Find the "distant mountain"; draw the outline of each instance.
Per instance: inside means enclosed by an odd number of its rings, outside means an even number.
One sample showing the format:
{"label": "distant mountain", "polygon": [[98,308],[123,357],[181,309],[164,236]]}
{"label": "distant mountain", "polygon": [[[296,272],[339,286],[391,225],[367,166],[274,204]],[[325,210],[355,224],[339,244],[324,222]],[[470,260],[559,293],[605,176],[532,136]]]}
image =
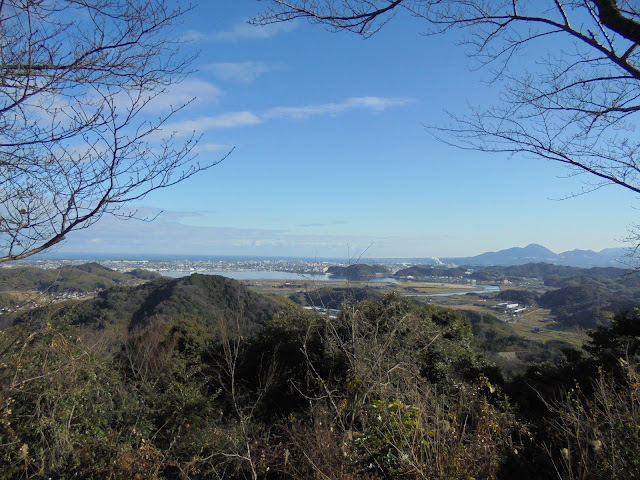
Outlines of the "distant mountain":
{"label": "distant mountain", "polygon": [[539,244],[530,244],[525,247],[515,247],[495,252],[488,252],[472,257],[441,258],[441,260],[447,263],[472,266],[485,266],[496,265],[500,266],[517,265],[522,265],[530,263],[546,263],[567,266],[584,267],[603,267],[610,266],[623,267],[623,260],[626,250],[622,248],[610,248],[597,252],[590,250],[582,250],[578,249],[557,254]]}
{"label": "distant mountain", "polygon": [[623,248],[609,248],[596,252],[589,250],[575,250],[564,252],[559,254],[560,260],[558,264],[562,265],[591,267],[596,266],[612,266],[621,268],[625,267],[627,262],[625,257],[628,253],[628,250]]}

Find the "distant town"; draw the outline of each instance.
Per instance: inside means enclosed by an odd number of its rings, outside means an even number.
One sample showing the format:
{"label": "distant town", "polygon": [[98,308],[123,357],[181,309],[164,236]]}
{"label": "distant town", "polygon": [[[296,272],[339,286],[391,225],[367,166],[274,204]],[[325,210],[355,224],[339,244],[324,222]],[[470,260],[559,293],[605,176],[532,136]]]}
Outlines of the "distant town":
{"label": "distant town", "polygon": [[[121,272],[126,272],[136,269],[143,269],[157,272],[163,275],[174,276],[178,274],[225,272],[282,272],[303,275],[324,275],[330,266],[347,266],[348,262],[341,263],[335,260],[278,259],[228,260],[109,260],[75,259],[71,260],[57,259],[38,260],[30,259],[0,264],[1,268],[11,268],[29,266],[47,269],[57,268],[64,265],[80,265],[92,261],[111,269]],[[397,262],[385,263],[391,274],[399,270],[417,264],[414,262],[401,261]]]}

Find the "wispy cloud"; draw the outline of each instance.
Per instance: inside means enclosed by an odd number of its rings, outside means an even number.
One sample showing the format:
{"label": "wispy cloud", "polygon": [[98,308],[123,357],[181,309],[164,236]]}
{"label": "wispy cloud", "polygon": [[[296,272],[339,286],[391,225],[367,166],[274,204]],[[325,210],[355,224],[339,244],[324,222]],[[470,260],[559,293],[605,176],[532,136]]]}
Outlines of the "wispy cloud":
{"label": "wispy cloud", "polygon": [[302,120],[313,116],[326,115],[333,116],[350,111],[357,110],[380,112],[389,108],[403,106],[412,102],[411,99],[391,97],[352,97],[341,102],[311,105],[296,107],[274,107],[260,114],[247,111],[226,113],[214,116],[206,116],[174,123],[163,127],[163,131],[175,132],[176,136],[183,136],[190,135],[194,132],[203,132],[211,129],[241,127],[259,124],[274,119],[283,118],[295,120]]}
{"label": "wispy cloud", "polygon": [[192,153],[222,152],[227,152],[234,148],[230,145],[213,143],[209,142],[210,143],[201,143],[197,144]]}
{"label": "wispy cloud", "polygon": [[314,227],[328,227],[338,225],[343,225],[347,224],[347,222],[342,220],[337,220],[331,222],[325,223],[319,222],[313,223],[299,224],[295,226],[305,228]]}
{"label": "wispy cloud", "polygon": [[261,74],[271,71],[275,68],[261,61],[257,62],[248,61],[250,62],[238,62],[234,63],[230,62],[226,62],[214,63],[206,66],[203,68],[210,71],[216,76],[225,80],[234,80],[246,83],[254,82]]}
{"label": "wispy cloud", "polygon": [[132,105],[138,104],[145,99],[147,102],[143,110],[148,114],[165,114],[185,106],[195,99],[199,105],[208,104],[216,102],[222,93],[220,89],[211,83],[200,79],[191,78],[175,84],[170,85],[165,92],[156,95],[152,94],[147,94],[142,97],[138,96],[136,91],[127,92],[123,91],[118,93],[115,97],[115,101],[118,106],[122,108],[132,108]]}
{"label": "wispy cloud", "polygon": [[201,133],[207,130],[225,128],[231,128],[258,124],[262,121],[256,114],[246,111],[241,112],[231,112],[213,116],[202,116],[194,119],[177,122],[164,126],[162,130],[173,133],[178,137],[190,135],[195,132]]}
{"label": "wispy cloud", "polygon": [[198,104],[207,104],[217,101],[222,93],[220,89],[211,83],[200,79],[191,78],[171,86],[166,93],[155,100],[162,100],[165,105],[170,103],[174,107],[184,104],[197,97]]}
{"label": "wispy cloud", "polygon": [[186,41],[199,42],[216,41],[264,40],[281,34],[289,32],[297,27],[297,22],[289,22],[273,24],[262,26],[251,25],[245,20],[234,25],[228,29],[220,31],[209,33],[193,30],[189,30],[183,35],[182,39]]}
{"label": "wispy cloud", "polygon": [[281,118],[302,119],[318,115],[335,115],[353,110],[383,111],[389,108],[394,107],[402,106],[412,102],[412,99],[402,98],[376,97],[369,96],[365,97],[353,97],[337,103],[331,103],[310,105],[298,107],[276,107],[267,111],[264,116],[265,119],[276,118]]}
{"label": "wispy cloud", "polygon": [[329,225],[325,223],[309,223],[307,224],[300,224],[295,226],[300,227],[306,228],[309,227],[325,227]]}

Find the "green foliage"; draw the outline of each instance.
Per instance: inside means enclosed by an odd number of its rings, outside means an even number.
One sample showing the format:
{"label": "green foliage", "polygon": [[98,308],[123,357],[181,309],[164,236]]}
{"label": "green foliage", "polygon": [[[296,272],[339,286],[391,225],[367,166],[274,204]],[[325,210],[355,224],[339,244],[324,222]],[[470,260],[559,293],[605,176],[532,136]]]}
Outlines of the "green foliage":
{"label": "green foliage", "polygon": [[364,468],[385,478],[498,478],[502,465],[512,452],[520,448],[519,436],[527,432],[518,423],[508,406],[497,407],[487,399],[494,387],[485,380],[480,383],[446,394],[439,394],[431,387],[423,386],[420,395],[413,397],[414,404],[407,404],[399,399],[372,402],[366,412],[368,423],[363,433],[354,440]]}
{"label": "green foliage", "polygon": [[609,323],[607,308],[612,308],[611,292],[600,286],[588,285],[579,285],[577,286],[569,286],[547,292],[540,297],[539,304],[545,308],[548,308],[564,328],[571,327],[592,328]]}
{"label": "green foliage", "polygon": [[[136,424],[131,412],[135,411],[137,400],[132,396],[117,374],[99,357],[84,349],[75,329],[63,325],[46,327],[30,332],[21,327],[3,331],[4,351],[0,374],[1,385],[0,454],[2,478],[28,477],[32,475],[59,476],[76,472],[81,476],[91,476],[119,461],[120,446],[125,445],[134,452],[143,445],[131,434],[131,426]],[[91,446],[101,450],[99,458],[92,455]]]}
{"label": "green foliage", "polygon": [[137,431],[143,438],[152,439],[168,465],[178,465],[186,459],[198,457],[202,452],[219,448],[227,441],[220,435],[215,433],[220,415],[220,386],[211,380],[210,366],[206,360],[207,350],[214,338],[199,323],[187,320],[170,323],[155,322],[139,332],[132,333],[115,360],[115,366],[139,399],[136,411],[130,413],[139,419],[145,419],[146,424],[138,421]]}
{"label": "green foliage", "polygon": [[212,452],[225,452],[233,442],[233,425],[226,431],[220,424],[219,386],[212,379],[203,356],[211,339],[198,324],[187,321],[171,325],[158,323],[131,335],[114,361],[89,350],[83,343],[76,328],[63,325],[47,326],[29,333],[23,326],[3,331],[3,362],[0,368],[0,478],[7,479],[37,476],[61,478],[174,478],[175,472],[201,472],[212,472],[222,460]]}
{"label": "green foliage", "polygon": [[605,367],[609,371],[619,371],[619,365],[621,360],[629,364],[640,364],[640,310],[635,309],[631,312],[624,312],[619,314],[614,317],[610,326],[606,327],[602,327],[590,333],[591,339],[585,348],[593,357],[599,361],[601,366]]}
{"label": "green foliage", "polygon": [[428,446],[430,437],[435,436],[433,431],[425,432],[418,423],[419,409],[411,405],[405,405],[398,398],[391,401],[383,400],[375,400],[368,406],[367,415],[369,422],[365,432],[354,441],[362,457],[361,461],[365,464],[368,470],[379,471],[386,477],[393,477],[402,471],[404,464],[410,464],[411,460],[405,450],[413,448],[416,441],[422,444],[421,446]]}
{"label": "green foliage", "polygon": [[260,407],[261,414],[266,416],[281,415],[285,416],[302,410],[309,404],[305,397],[318,394],[318,390],[308,383],[307,361],[323,376],[338,372],[342,368],[335,359],[327,356],[325,350],[325,321],[319,314],[295,307],[286,309],[275,315],[273,321],[269,324],[248,344],[238,366],[239,375],[254,389],[258,389],[267,370],[273,365],[278,367],[269,372],[269,390],[265,394]]}
{"label": "green foliage", "polygon": [[540,305],[546,308],[554,308],[570,306],[599,300],[604,292],[599,287],[589,286],[571,286],[549,291],[542,295],[539,301]]}
{"label": "green foliage", "polygon": [[2,292],[0,292],[0,308],[4,308],[11,307],[15,305],[19,305],[19,299],[14,295],[8,293]]}
{"label": "green foliage", "polygon": [[[474,347],[487,355],[489,359],[499,366],[504,377],[510,379],[525,373],[528,364],[548,361],[554,364],[558,364],[566,360],[566,352],[575,349],[572,345],[566,342],[558,340],[551,340],[544,343],[524,338],[516,333],[512,325],[499,320],[491,315],[474,311],[461,311],[464,318],[471,322],[472,326]],[[517,352],[517,359],[505,359],[500,356],[499,352]]]}
{"label": "green foliage", "polygon": [[551,401],[549,407],[552,413],[549,429],[553,444],[551,452],[554,464],[561,473],[561,478],[570,479],[578,478],[585,479],[635,479],[640,477],[640,459],[637,454],[640,449],[640,376],[638,372],[638,364],[630,365],[623,361],[619,364],[626,374],[626,378],[621,381],[601,370],[594,380],[589,392],[584,392],[578,388],[568,390],[560,400]]}

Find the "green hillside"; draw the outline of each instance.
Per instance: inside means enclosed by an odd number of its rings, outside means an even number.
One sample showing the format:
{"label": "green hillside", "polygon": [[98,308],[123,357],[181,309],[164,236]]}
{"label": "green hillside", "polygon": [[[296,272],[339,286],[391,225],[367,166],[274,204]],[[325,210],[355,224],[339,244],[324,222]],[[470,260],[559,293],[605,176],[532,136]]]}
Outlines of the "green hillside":
{"label": "green hillside", "polygon": [[96,263],[89,263],[84,265],[74,266],[64,266],[53,269],[43,269],[35,267],[0,268],[0,291],[33,291],[53,293],[72,292],[90,292],[100,289],[108,288],[116,285],[127,284],[160,277],[158,273],[138,269],[125,273],[118,272],[102,266]]}
{"label": "green hillside", "polygon": [[345,267],[343,266],[332,266],[328,268],[326,273],[330,275],[333,278],[345,279],[351,281],[368,281],[377,276],[386,276],[390,273],[388,269],[381,265],[353,264]]}
{"label": "green hillside", "polygon": [[352,305],[364,300],[376,300],[382,298],[382,293],[370,287],[323,287],[305,292],[297,292],[289,297],[291,300],[299,305],[306,306],[319,307],[331,309],[341,309],[345,304]]}
{"label": "green hillside", "polygon": [[[195,274],[189,277],[174,279],[162,278],[134,287],[125,286],[113,287],[101,292],[95,298],[61,307],[52,307],[54,318],[64,318],[72,324],[96,328],[111,326],[125,327],[132,331],[146,326],[155,321],[174,323],[179,320],[193,320],[215,330],[222,319],[228,324],[237,323],[245,332],[262,329],[280,308],[274,301],[253,292],[237,281],[219,276]],[[28,312],[21,320],[26,321],[42,316],[42,310]]]}

